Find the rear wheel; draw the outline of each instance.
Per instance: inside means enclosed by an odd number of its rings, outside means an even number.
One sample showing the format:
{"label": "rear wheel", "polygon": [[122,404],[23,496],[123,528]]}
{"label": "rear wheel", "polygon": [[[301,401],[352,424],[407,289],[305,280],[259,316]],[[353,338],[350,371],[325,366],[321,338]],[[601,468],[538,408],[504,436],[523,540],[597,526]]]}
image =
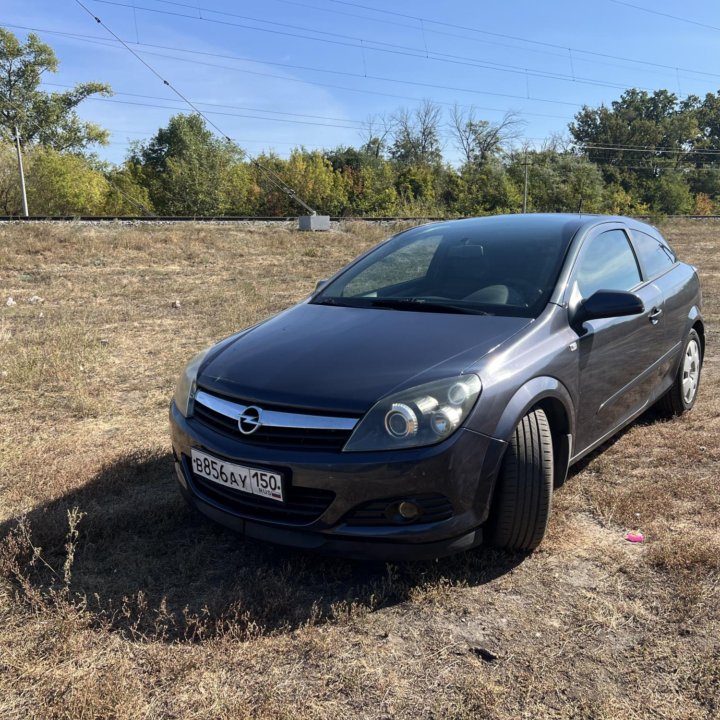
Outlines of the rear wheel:
{"label": "rear wheel", "polygon": [[550,514],[553,488],[553,446],[551,432],[545,412],[541,409],[535,409],[525,415],[515,430],[506,451],[494,496],[492,513],[490,521],[490,540],[493,545],[509,550],[526,551],[535,549],[543,539]]}
{"label": "rear wheel", "polygon": [[658,404],[659,409],[668,416],[675,416],[683,414],[691,410],[695,403],[700,380],[702,364],[702,345],[698,334],[693,328],[689,333],[685,343],[679,369],[672,387],[661,399]]}

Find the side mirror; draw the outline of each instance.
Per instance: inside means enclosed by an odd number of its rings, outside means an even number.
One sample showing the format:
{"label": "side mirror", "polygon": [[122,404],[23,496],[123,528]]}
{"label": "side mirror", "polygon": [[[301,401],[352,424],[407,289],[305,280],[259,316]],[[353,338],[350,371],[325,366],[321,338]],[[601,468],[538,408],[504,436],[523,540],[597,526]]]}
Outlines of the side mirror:
{"label": "side mirror", "polygon": [[599,290],[579,304],[572,322],[578,325],[590,320],[637,315],[643,313],[645,309],[642,299],[633,293],[622,291]]}
{"label": "side mirror", "polygon": [[328,283],[328,279],[321,279],[316,282],[316,284],[314,292],[317,292],[323,288]]}

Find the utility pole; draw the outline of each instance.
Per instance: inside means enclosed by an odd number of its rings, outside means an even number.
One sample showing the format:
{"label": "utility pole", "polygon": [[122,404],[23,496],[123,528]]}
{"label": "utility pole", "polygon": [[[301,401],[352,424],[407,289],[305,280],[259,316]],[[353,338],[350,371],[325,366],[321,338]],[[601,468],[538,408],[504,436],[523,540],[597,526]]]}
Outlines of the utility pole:
{"label": "utility pole", "polygon": [[23,217],[29,217],[26,190],[24,172],[21,149],[19,129],[16,124],[15,129],[15,135],[17,155],[19,173],[20,177],[21,193],[22,197]]}
{"label": "utility pole", "polygon": [[523,204],[523,208],[522,212],[525,213],[527,212],[528,183],[528,158],[527,147],[525,147],[524,160],[524,185]]}

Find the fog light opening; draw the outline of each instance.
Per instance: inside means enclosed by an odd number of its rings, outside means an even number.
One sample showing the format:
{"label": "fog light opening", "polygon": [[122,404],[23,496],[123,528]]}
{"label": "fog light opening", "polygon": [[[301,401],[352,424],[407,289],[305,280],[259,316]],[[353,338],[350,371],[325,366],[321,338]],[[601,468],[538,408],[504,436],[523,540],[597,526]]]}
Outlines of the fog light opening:
{"label": "fog light opening", "polygon": [[420,507],[416,503],[409,501],[401,501],[398,506],[398,513],[403,519],[409,521],[417,519],[420,515],[421,511]]}

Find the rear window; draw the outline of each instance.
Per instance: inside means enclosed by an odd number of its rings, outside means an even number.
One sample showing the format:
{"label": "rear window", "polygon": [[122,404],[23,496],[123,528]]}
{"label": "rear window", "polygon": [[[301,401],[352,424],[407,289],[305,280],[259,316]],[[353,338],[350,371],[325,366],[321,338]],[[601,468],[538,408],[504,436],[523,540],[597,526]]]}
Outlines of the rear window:
{"label": "rear window", "polygon": [[632,235],[646,279],[652,278],[662,273],[671,267],[676,260],[675,256],[667,246],[651,236],[641,231],[632,230]]}

